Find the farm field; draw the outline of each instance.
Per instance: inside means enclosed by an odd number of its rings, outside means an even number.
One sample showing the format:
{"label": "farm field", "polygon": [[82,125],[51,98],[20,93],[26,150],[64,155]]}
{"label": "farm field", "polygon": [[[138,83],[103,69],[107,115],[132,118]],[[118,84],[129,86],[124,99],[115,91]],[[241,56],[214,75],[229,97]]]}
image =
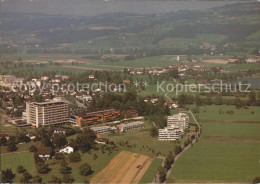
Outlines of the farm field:
{"label": "farm field", "polygon": [[158,169],[161,165],[163,161],[163,160],[159,158],[155,158],[148,169],[147,170],[145,174],[143,176],[139,183],[151,183],[153,180],[158,170]]}
{"label": "farm field", "polygon": [[90,181],[92,183],[138,183],[141,179],[144,174],[149,167],[153,159],[146,155],[142,155],[125,151],[122,151],[116,156],[112,159],[108,165],[93,177]]}
{"label": "farm field", "polygon": [[[207,106],[201,106],[199,116],[200,120],[211,120],[230,121],[260,121],[259,115],[260,113],[260,107],[256,106],[253,107],[249,106],[246,108],[243,107],[239,109],[236,109],[236,107],[231,105],[230,106],[222,105],[209,105]],[[228,114],[227,111],[233,111],[233,114]]]}
{"label": "farm field", "polygon": [[[167,182],[223,182],[251,182],[255,177],[259,175],[259,163],[260,129],[259,112],[260,108],[256,107],[249,107],[249,109],[235,109],[235,107],[229,106],[205,106],[206,112],[203,111],[204,107],[200,108],[199,116],[202,123],[202,134],[197,143],[187,151],[177,160],[175,165]],[[219,108],[226,110],[234,110],[234,115],[224,114],[218,114]],[[251,115],[251,111],[254,111],[256,115]]]}

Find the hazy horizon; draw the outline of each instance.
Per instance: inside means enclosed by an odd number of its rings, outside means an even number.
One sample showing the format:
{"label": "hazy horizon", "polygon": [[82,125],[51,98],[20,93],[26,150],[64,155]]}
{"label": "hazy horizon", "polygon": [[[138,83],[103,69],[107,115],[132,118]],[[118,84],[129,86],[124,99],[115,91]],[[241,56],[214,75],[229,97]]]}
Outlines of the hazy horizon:
{"label": "hazy horizon", "polygon": [[121,12],[130,13],[144,14],[159,13],[164,13],[172,11],[185,10],[199,10],[222,6],[227,4],[239,2],[240,1],[225,2],[227,1],[195,1],[149,1],[125,0],[67,0],[7,0],[2,0],[1,11],[2,12],[27,13],[39,13],[48,14],[63,15],[86,16],[94,16],[105,13]]}

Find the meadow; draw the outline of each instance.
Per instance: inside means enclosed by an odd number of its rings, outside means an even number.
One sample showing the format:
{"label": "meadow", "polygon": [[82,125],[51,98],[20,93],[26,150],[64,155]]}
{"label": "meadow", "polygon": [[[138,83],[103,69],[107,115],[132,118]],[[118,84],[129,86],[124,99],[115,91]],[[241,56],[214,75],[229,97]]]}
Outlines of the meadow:
{"label": "meadow", "polygon": [[[199,117],[202,123],[202,134],[197,143],[195,144],[188,150],[177,160],[175,165],[167,182],[213,182],[251,182],[255,177],[259,176],[260,166],[259,166],[260,124],[259,119],[260,107],[249,107],[249,109],[236,109],[232,106],[206,106],[200,108]],[[233,110],[235,114],[231,115],[226,113],[226,110]],[[223,109],[224,114],[219,114],[219,108]],[[250,112],[255,111],[255,115]]]}
{"label": "meadow", "polygon": [[35,161],[34,163],[33,153],[27,152],[23,152],[25,153],[14,153],[6,155],[2,155],[0,156],[1,164],[1,170],[7,169],[8,168],[12,169],[12,171],[16,174],[16,178],[15,178],[14,182],[18,183],[19,182],[20,174],[16,173],[16,169],[18,165],[23,165],[26,170],[33,175],[36,175],[37,171],[36,173]]}
{"label": "meadow", "polygon": [[151,183],[153,180],[158,170],[158,169],[161,165],[163,161],[163,160],[159,158],[155,158],[144,175],[143,176],[139,183]]}
{"label": "meadow", "polygon": [[[113,134],[113,133],[104,134],[102,135],[103,137],[115,142],[115,143],[123,141],[124,142],[128,142],[131,147],[123,146],[122,149],[128,151],[154,156],[159,151],[162,155],[166,155],[170,152],[168,151],[173,151],[174,147],[177,144],[172,141],[160,141],[159,142],[158,137],[151,137],[150,134],[150,129],[153,125],[150,123],[145,122],[145,128],[142,128],[121,133],[117,133]],[[154,154],[153,152],[154,149]]]}

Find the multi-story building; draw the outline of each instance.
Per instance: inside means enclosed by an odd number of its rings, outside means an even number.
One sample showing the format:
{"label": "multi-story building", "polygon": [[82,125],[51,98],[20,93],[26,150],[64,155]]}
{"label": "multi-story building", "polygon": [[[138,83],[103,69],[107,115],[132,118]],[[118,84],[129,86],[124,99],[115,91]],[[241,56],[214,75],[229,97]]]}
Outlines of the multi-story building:
{"label": "multi-story building", "polygon": [[90,129],[94,131],[94,133],[98,134],[107,133],[111,131],[111,127],[107,126],[103,126],[99,127],[91,127]]}
{"label": "multi-story building", "polygon": [[159,140],[174,140],[181,139],[182,137],[182,129],[178,127],[166,127],[163,129],[159,129]]}
{"label": "multi-story building", "polygon": [[141,128],[139,127],[144,127],[144,122],[138,121],[133,122],[124,124],[122,124],[118,125],[119,131],[123,132],[124,131],[128,131],[134,129]]}
{"label": "multi-story building", "polygon": [[102,110],[98,111],[88,112],[87,113],[76,116],[76,120],[77,124],[79,127],[83,127],[87,125],[90,125],[96,123],[110,122],[115,121],[119,119],[120,119],[120,111],[118,110],[112,109],[108,109],[106,110]]}
{"label": "multi-story building", "polygon": [[62,101],[51,101],[49,102],[36,102],[26,103],[27,125],[28,124],[30,124],[35,127],[53,125],[64,124],[69,122],[69,111],[68,104]]}
{"label": "multi-story building", "polygon": [[187,114],[183,113],[177,113],[179,114],[175,114],[172,116],[168,116],[167,123],[167,127],[173,127],[171,126],[178,127],[179,127],[185,130],[186,129],[189,127],[189,116]]}

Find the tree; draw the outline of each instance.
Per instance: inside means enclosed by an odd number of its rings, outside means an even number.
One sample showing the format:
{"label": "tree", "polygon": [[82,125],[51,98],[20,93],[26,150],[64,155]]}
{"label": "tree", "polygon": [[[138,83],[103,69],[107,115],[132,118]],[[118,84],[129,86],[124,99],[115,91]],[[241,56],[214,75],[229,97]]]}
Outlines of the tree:
{"label": "tree", "polygon": [[256,95],[255,91],[251,91],[249,94],[249,101],[251,102],[255,102],[256,100]]}
{"label": "tree", "polygon": [[83,164],[79,167],[80,173],[80,175],[87,176],[91,174],[92,172],[91,167],[87,164],[89,163],[85,163]]}
{"label": "tree", "polygon": [[70,162],[77,162],[81,161],[81,155],[77,152],[73,152],[68,155]]}
{"label": "tree", "polygon": [[31,145],[29,148],[29,151],[32,152],[37,153],[37,147],[35,145]]}
{"label": "tree", "polygon": [[24,172],[20,179],[20,183],[29,183],[30,181],[31,178],[32,180],[32,175],[26,171],[27,172]]}
{"label": "tree", "polygon": [[73,177],[67,174],[63,176],[62,181],[65,183],[73,183],[74,179]]}
{"label": "tree", "polygon": [[66,136],[65,135],[55,134],[54,135],[52,139],[52,142],[55,146],[60,147],[61,147],[67,144]]}
{"label": "tree", "polygon": [[17,149],[16,145],[14,141],[10,142],[8,144],[7,150],[10,152],[16,151]]}
{"label": "tree", "polygon": [[15,173],[14,175],[11,169],[5,169],[7,170],[2,170],[1,173],[1,183],[12,183],[14,178],[15,178]]}
{"label": "tree", "polygon": [[252,183],[255,184],[259,184],[260,182],[260,177],[257,177],[253,179]]}
{"label": "tree", "polygon": [[177,155],[182,151],[182,149],[180,145],[177,145],[176,147],[175,145],[174,154]]}
{"label": "tree", "polygon": [[7,140],[4,136],[0,138],[0,146],[6,146],[7,144]]}
{"label": "tree", "polygon": [[47,182],[49,183],[53,183],[58,184],[62,183],[62,179],[59,178],[55,176],[53,176],[50,178],[52,179]]}
{"label": "tree", "polygon": [[18,165],[16,171],[17,169],[18,174],[19,172],[20,174],[25,172],[26,170],[22,165]]}
{"label": "tree", "polygon": [[174,157],[172,153],[173,152],[169,152],[169,153],[166,158],[165,161],[164,169],[167,170],[168,170],[172,167],[171,166],[174,162]]}
{"label": "tree", "polygon": [[158,136],[158,131],[156,127],[152,127],[150,130],[150,134],[153,138],[154,137]]}
{"label": "tree", "polygon": [[202,103],[202,99],[201,101],[200,95],[196,95],[195,100],[196,106],[200,106]]}
{"label": "tree", "polygon": [[93,145],[96,138],[96,137],[95,133],[90,129],[88,128],[84,130],[81,134],[76,137],[76,141],[75,141],[78,145],[80,150],[84,153],[88,151],[92,148],[92,144]]}
{"label": "tree", "polygon": [[43,162],[39,162],[39,164],[38,162],[36,166],[38,173],[44,174],[48,173],[49,170],[48,165]]}
{"label": "tree", "polygon": [[32,183],[42,183],[42,177],[41,177],[37,175],[38,176],[34,176],[32,179]]}
{"label": "tree", "polygon": [[64,158],[62,161],[61,159],[61,164],[60,173],[63,174],[67,174],[71,173],[71,169],[68,165],[68,164]]}
{"label": "tree", "polygon": [[93,160],[96,160],[97,158],[97,156],[94,152],[93,156]]}
{"label": "tree", "polygon": [[164,168],[160,166],[158,170],[159,178],[159,179],[161,183],[165,181],[166,176],[166,172]]}

